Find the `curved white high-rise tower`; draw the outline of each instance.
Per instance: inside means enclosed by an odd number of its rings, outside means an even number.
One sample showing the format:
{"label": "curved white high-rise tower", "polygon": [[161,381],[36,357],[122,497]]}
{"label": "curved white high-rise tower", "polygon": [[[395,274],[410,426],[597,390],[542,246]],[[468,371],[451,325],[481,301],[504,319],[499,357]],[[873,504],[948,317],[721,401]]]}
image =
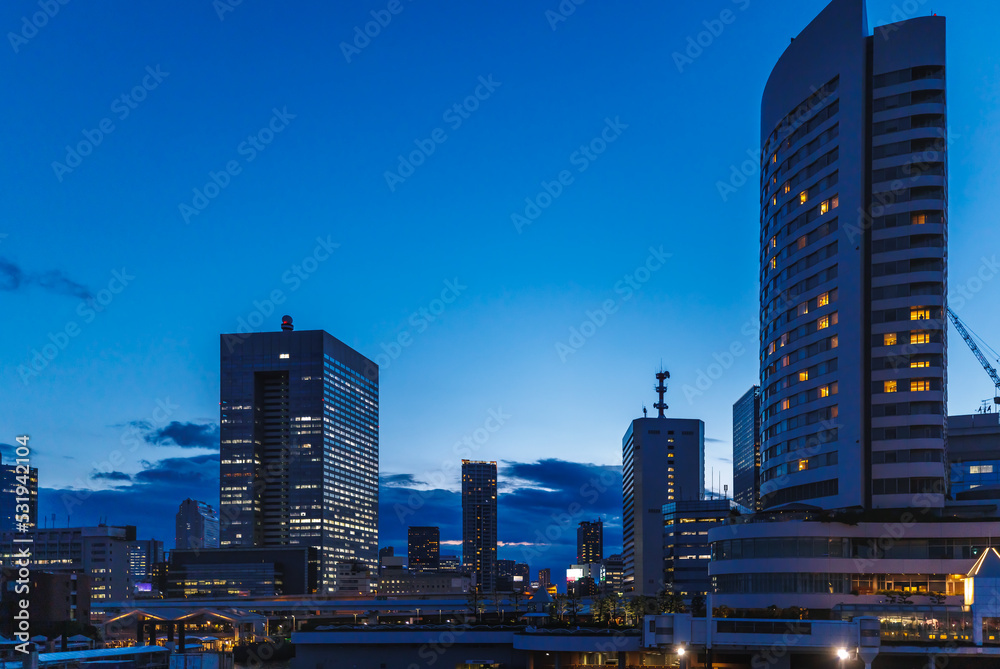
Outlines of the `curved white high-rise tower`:
{"label": "curved white high-rise tower", "polygon": [[791,44],[773,69],[763,96],[761,130],[762,151],[760,255],[762,464],[761,491],[764,510],[803,504],[827,509],[941,507],[946,489],[946,402],[947,172],[945,76],[945,21],[939,17],[917,18],[868,31],[864,0],[834,0]]}

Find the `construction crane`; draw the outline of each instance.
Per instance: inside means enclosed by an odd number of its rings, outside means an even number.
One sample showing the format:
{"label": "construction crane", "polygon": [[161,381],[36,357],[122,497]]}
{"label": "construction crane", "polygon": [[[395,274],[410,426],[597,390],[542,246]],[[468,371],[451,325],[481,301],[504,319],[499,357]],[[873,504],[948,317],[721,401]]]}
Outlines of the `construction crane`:
{"label": "construction crane", "polygon": [[990,376],[995,385],[994,404],[1000,405],[1000,376],[981,350],[963,322],[950,307],[947,313],[958,331],[980,363]]}

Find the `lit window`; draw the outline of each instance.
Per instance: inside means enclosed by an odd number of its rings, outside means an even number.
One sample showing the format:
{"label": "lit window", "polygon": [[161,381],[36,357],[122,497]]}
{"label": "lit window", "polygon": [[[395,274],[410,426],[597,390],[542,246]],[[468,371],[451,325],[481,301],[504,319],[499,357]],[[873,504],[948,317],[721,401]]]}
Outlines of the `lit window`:
{"label": "lit window", "polygon": [[803,459],[798,461],[798,469],[799,471],[803,471],[808,469],[808,461],[807,459]]}
{"label": "lit window", "polygon": [[911,333],[910,338],[910,344],[925,344],[930,343],[930,335],[927,333]]}
{"label": "lit window", "polygon": [[790,365],[791,364],[789,355],[785,355],[782,359],[781,365],[782,367],[786,367]]}
{"label": "lit window", "polygon": [[930,382],[926,380],[912,380],[910,383],[910,392],[923,392],[930,391]]}
{"label": "lit window", "polygon": [[911,217],[911,224],[916,225],[921,225],[926,224],[926,215],[921,213],[922,214],[913,214]]}
{"label": "lit window", "polygon": [[839,207],[839,195],[835,195],[830,201],[831,205],[831,209],[835,209]]}
{"label": "lit window", "polygon": [[820,214],[827,214],[830,208],[830,204],[828,200],[827,201],[823,201],[820,206]]}
{"label": "lit window", "polygon": [[788,410],[790,407],[790,400],[788,399],[784,399],[781,404],[781,409],[784,410]]}
{"label": "lit window", "polygon": [[825,398],[830,396],[830,387],[827,385],[819,388],[819,397]]}
{"label": "lit window", "polygon": [[798,305],[797,312],[798,315],[801,316],[809,313],[809,306],[807,301]]}
{"label": "lit window", "polygon": [[830,343],[832,349],[838,348],[839,344],[839,337],[838,335],[834,335],[830,341],[831,345]]}
{"label": "lit window", "polygon": [[786,182],[784,188],[784,193],[786,194],[790,193],[791,187],[790,182]]}
{"label": "lit window", "polygon": [[969,474],[988,474],[993,473],[993,465],[971,465],[969,468]]}
{"label": "lit window", "polygon": [[774,353],[776,349],[776,343],[772,341],[769,346],[768,351],[769,355]]}
{"label": "lit window", "polygon": [[808,191],[802,191],[799,196],[800,204],[803,204],[807,202],[808,198]]}
{"label": "lit window", "polygon": [[911,361],[910,366],[912,368],[926,368],[930,367],[930,362],[925,360],[926,361]]}
{"label": "lit window", "polygon": [[809,374],[808,370],[803,370],[799,372],[798,377],[799,381],[808,381],[809,377]]}
{"label": "lit window", "polygon": [[776,257],[772,257],[770,263],[770,268],[772,269],[776,269]]}
{"label": "lit window", "polygon": [[780,346],[783,347],[788,344],[788,335],[789,334],[785,333],[781,335],[780,342]]}
{"label": "lit window", "polygon": [[775,164],[777,161],[777,155],[775,152],[772,156],[772,164]]}
{"label": "lit window", "polygon": [[797,241],[797,249],[802,250],[800,249],[806,248],[805,247],[807,243],[807,237],[805,236],[801,236]]}
{"label": "lit window", "polygon": [[776,240],[776,236],[773,236],[771,239],[771,248],[776,248],[777,245]]}
{"label": "lit window", "polygon": [[777,200],[776,195],[773,199],[773,205],[777,206]]}
{"label": "lit window", "polygon": [[926,320],[930,319],[930,313],[929,309],[923,308],[917,308],[915,309],[911,309],[911,313],[910,316],[911,320]]}
{"label": "lit window", "polygon": [[817,307],[827,306],[830,302],[829,297],[829,293],[827,292],[820,295],[817,299]]}
{"label": "lit window", "polygon": [[884,340],[883,344],[886,346],[892,346],[897,344],[897,335],[894,333],[889,333],[884,335]]}
{"label": "lit window", "polygon": [[283,354],[279,354],[279,359],[287,359],[290,357],[289,354],[285,353],[281,353]]}
{"label": "lit window", "polygon": [[818,319],[817,324],[817,329],[825,329],[829,327],[830,323],[830,319],[827,315]]}
{"label": "lit window", "polygon": [[884,381],[884,393],[895,393],[898,389],[898,385],[896,380]]}

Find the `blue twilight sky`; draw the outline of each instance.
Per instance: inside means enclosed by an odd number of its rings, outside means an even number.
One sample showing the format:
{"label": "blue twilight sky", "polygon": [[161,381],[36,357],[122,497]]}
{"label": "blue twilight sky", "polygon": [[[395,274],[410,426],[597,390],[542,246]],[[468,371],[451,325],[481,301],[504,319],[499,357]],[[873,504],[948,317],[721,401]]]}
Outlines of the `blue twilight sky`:
{"label": "blue twilight sky", "polygon": [[[410,0],[349,2],[194,0],[104,4],[48,1],[56,15],[43,17],[37,1],[11,0],[0,5],[0,84],[8,91],[0,168],[0,291],[7,325],[0,333],[3,379],[0,443],[30,433],[43,488],[43,513],[82,522],[137,523],[141,534],[171,541],[174,509],[186,495],[217,503],[218,334],[240,328],[277,330],[281,313],[291,313],[299,329],[325,329],[381,364],[382,542],[403,546],[406,524],[441,524],[445,541],[459,540],[454,445],[466,436],[483,441],[475,456],[502,462],[501,541],[539,546],[504,546],[500,555],[558,568],[573,560],[571,525],[586,517],[606,516],[609,553],[620,539],[620,441],[629,421],[655,402],[653,373],[661,363],[672,372],[668,414],[706,421],[708,477],[731,481],[731,405],[757,379],[757,176],[723,199],[717,185],[759,148],[759,100],[769,71],[787,44],[826,4],[823,0],[584,3],[557,22],[558,0],[449,3]],[[974,290],[960,311],[972,327],[1000,348],[995,284],[976,285],[976,274],[1000,249],[993,196],[1000,190],[1000,52],[993,48],[1000,5],[982,0],[870,0],[871,24],[937,11],[949,17],[951,168],[951,287]],[[993,389],[959,337],[951,336],[951,412],[970,413]],[[372,13],[392,19],[374,37],[348,48]],[[503,427],[482,440],[491,410],[504,415]],[[580,492],[582,482],[603,479],[609,488],[597,496]],[[400,165],[420,145],[417,166]],[[673,56],[690,48],[690,63]]]}

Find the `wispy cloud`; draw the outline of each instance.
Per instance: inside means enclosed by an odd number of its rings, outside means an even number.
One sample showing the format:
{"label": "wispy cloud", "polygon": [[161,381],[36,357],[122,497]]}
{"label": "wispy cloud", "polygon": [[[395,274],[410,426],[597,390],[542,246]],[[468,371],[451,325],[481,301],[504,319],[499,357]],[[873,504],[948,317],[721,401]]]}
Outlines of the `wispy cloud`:
{"label": "wispy cloud", "polygon": [[92,291],[84,285],[70,278],[62,270],[48,270],[40,272],[27,272],[22,267],[7,259],[0,257],[0,291],[14,292],[31,287],[37,287],[53,294],[84,299],[92,299],[93,295]]}

